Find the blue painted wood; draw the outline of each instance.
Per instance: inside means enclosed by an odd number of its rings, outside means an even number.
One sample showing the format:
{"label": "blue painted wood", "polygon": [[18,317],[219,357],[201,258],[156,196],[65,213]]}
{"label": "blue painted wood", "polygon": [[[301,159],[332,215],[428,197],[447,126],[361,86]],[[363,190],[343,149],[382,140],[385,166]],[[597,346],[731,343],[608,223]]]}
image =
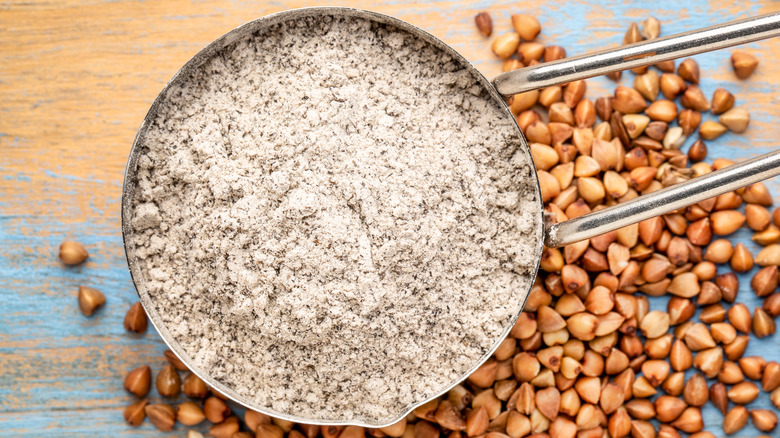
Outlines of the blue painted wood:
{"label": "blue painted wood", "polygon": [[[11,150],[28,150],[31,164],[44,153],[32,138],[8,136],[14,112],[25,105],[46,105],[45,101],[21,103],[29,90],[20,90],[19,101],[0,101],[0,436],[104,436],[161,436],[147,421],[140,429],[131,429],[121,420],[122,409],[134,399],[121,388],[124,374],[135,366],[148,362],[157,371],[163,364],[164,345],[151,327],[145,335],[128,335],[121,326],[124,313],[137,298],[127,273],[118,221],[122,162],[109,163],[117,170],[109,179],[85,179],[55,166],[45,169],[45,199],[6,194],[3,188],[26,187],[31,194],[42,173],[34,167],[21,170],[8,157]],[[451,43],[490,76],[500,71],[500,62],[490,56],[488,42],[477,35],[472,22],[475,10],[491,10],[498,34],[509,30],[509,14],[522,10],[537,16],[543,25],[541,40],[564,46],[571,55],[618,44],[629,23],[653,14],[663,22],[662,33],[667,35],[780,7],[770,1],[731,3],[705,0],[636,2],[610,0],[543,3],[480,0],[458,4],[436,0],[421,5],[407,0],[390,0],[362,6],[411,20]],[[780,116],[775,95],[779,69],[747,81],[736,81],[730,73],[729,50],[695,56],[702,69],[702,88],[708,97],[718,86],[730,89],[751,112],[752,128],[744,135],[727,134],[709,143],[710,157],[742,158],[775,148],[780,131],[774,121]],[[91,318],[84,318],[77,310],[75,292],[80,283],[96,287],[106,292],[108,304]],[[58,244],[69,237],[85,243],[91,254],[89,262],[78,268],[62,268],[56,257]],[[256,16],[284,7],[280,2],[246,6],[233,3],[228,7],[193,5],[199,14],[219,18],[253,6]],[[780,361],[777,336],[762,340],[752,339],[746,353]],[[146,109],[129,117],[108,118],[107,128],[134,132]],[[753,272],[740,275],[741,285],[738,299],[752,309],[760,303],[748,286]],[[131,39],[124,51],[113,51],[95,44],[101,55],[118,63],[138,49]],[[721,414],[709,405],[704,409],[706,428],[720,437]],[[613,82],[599,78],[589,81],[588,97],[594,99],[615,87]],[[42,216],[27,213],[39,203],[57,206],[60,213]],[[170,20],[192,18],[184,6],[157,26],[176,26]],[[200,37],[182,34],[176,44],[192,46],[193,52],[207,42],[192,43]],[[778,41],[749,44],[748,48],[766,53],[769,46],[777,53]],[[757,250],[745,228],[731,238]],[[749,408],[771,408],[768,396],[763,393]],[[149,48],[164,57],[170,41],[161,39],[158,46]],[[0,28],[0,40],[26,29]],[[154,77],[158,90],[175,69]],[[76,89],[49,96],[52,101],[70,98]],[[651,298],[652,309],[665,309],[665,298]],[[774,59],[762,59],[761,70],[780,66]],[[737,436],[758,436],[758,432],[750,425]],[[9,78],[0,62],[0,89]],[[83,157],[99,167],[104,157]],[[767,184],[776,193],[780,193],[780,183],[773,181]],[[622,83],[630,86],[633,75],[625,72]],[[129,143],[110,146],[116,150],[129,150]],[[25,7],[0,3],[0,10]],[[137,9],[138,16],[125,19],[143,19],[143,8]],[[58,43],[67,49],[72,43],[66,40]],[[74,130],[84,121],[74,120]],[[56,3],[46,6],[57,12]],[[184,436],[181,425],[175,434]],[[40,56],[35,51],[22,56]],[[74,140],[68,147],[79,147]],[[90,72],[99,78],[101,71]]]}

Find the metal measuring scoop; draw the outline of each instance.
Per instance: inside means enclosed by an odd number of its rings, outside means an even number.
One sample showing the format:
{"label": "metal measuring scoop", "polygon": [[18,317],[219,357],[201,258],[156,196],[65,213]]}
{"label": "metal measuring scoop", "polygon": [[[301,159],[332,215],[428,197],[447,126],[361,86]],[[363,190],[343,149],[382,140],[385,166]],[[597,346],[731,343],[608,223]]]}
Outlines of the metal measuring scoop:
{"label": "metal measuring scoop", "polygon": [[[336,7],[316,7],[279,12],[248,23],[220,37],[198,53],[177,72],[157,97],[142,123],[129,156],[123,188],[122,209],[122,229],[129,269],[142,303],[151,321],[170,348],[192,371],[211,387],[242,405],[278,418],[306,424],[340,425],[347,424],[374,427],[390,425],[402,419],[415,408],[445,393],[465,379],[489,358],[509,332],[520,314],[528,291],[516,303],[514,316],[501,335],[494,339],[484,355],[464,374],[436,392],[405,407],[389,417],[378,419],[356,418],[346,419],[323,416],[309,418],[259,405],[233,388],[223,384],[198,367],[167,329],[144,285],[145,273],[141,271],[128,237],[133,232],[130,224],[140,154],[147,132],[170,88],[180,83],[194,70],[231,44],[278,23],[308,17],[334,16],[359,18],[393,26],[431,44],[449,56],[471,74],[492,102],[501,108],[507,118],[515,119],[501,97],[548,86],[586,78],[780,35],[780,14],[771,14],[650,41],[638,43],[589,55],[547,63],[502,74],[494,81],[495,87],[464,58],[448,45],[419,28],[390,16],[357,9]],[[558,224],[544,223],[539,185],[535,172],[531,172],[537,195],[537,207],[533,216],[537,245],[534,249],[537,270],[543,249],[541,236],[548,247],[557,247],[592,237],[653,217],[657,216],[780,174],[780,151],[775,151],[618,205]],[[521,139],[524,146],[519,151],[531,163],[530,151],[515,121],[512,134]]]}

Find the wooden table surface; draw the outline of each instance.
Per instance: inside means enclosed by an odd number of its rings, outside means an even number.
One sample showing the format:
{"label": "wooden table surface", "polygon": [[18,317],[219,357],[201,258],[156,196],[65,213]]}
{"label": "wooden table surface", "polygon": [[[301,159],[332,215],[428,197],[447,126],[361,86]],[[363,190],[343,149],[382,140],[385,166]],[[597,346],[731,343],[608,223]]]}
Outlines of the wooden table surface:
{"label": "wooden table surface", "polygon": [[[0,436],[161,436],[148,422],[140,429],[131,429],[122,421],[122,410],[132,399],[121,387],[126,371],[146,362],[159,370],[165,347],[153,329],[140,336],[127,335],[122,326],[123,315],[137,298],[126,268],[120,230],[120,198],[124,168],[135,133],[154,97],[177,69],[206,44],[240,24],[282,9],[315,5],[306,1],[117,0],[31,0],[0,2],[0,322]],[[724,0],[660,0],[644,3],[625,0],[549,2],[513,1],[433,1],[381,0],[375,3],[346,1],[339,4],[371,9],[408,20],[450,43],[492,78],[501,68],[489,51],[489,43],[474,30],[473,15],[482,10],[491,11],[497,34],[510,30],[509,15],[521,11],[538,16],[543,26],[541,40],[565,46],[570,56],[619,43],[629,23],[654,15],[661,20],[663,35],[780,9],[780,4],[771,0],[737,3]],[[696,56],[702,68],[702,87],[708,97],[719,86],[727,87],[752,114],[751,127],[745,135],[727,134],[710,144],[710,157],[747,157],[776,148],[780,135],[777,85],[780,80],[780,40],[746,45],[761,61],[758,71],[747,81],[736,80],[729,65],[729,50]],[[76,305],[76,288],[81,284],[97,287],[107,294],[108,304],[92,318],[81,316]],[[92,256],[84,266],[66,269],[57,261],[57,245],[66,238],[84,242]],[[748,353],[780,358],[778,337],[752,342]],[[589,81],[588,98],[604,95],[615,85],[602,78]],[[743,275],[741,299],[752,309],[757,302],[748,286],[749,275]],[[708,429],[718,432],[722,416],[710,407],[705,411]],[[736,238],[747,242],[750,233],[742,229]],[[770,406],[764,394],[753,406]],[[747,428],[739,436],[756,436],[755,429]],[[663,300],[653,300],[653,308],[666,308]],[[770,182],[769,187],[780,194],[780,183]],[[629,85],[632,75],[626,74],[622,82]],[[175,434],[185,436],[181,425]]]}

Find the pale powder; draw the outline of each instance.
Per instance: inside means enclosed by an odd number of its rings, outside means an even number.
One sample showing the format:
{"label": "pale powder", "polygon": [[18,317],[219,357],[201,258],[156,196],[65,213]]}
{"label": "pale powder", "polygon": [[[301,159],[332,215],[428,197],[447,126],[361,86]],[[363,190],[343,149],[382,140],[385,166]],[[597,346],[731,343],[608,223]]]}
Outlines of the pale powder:
{"label": "pale powder", "polygon": [[168,330],[201,370],[259,404],[281,412],[322,419],[379,422],[390,420],[411,404],[439,392],[474,366],[488,351],[519,310],[534,273],[539,238],[536,191],[531,175],[533,169],[509,120],[464,67],[433,46],[405,32],[365,20],[326,17],[288,22],[230,46],[170,90],[141,145],[129,243],[130,256],[138,259],[139,288],[149,294]]}

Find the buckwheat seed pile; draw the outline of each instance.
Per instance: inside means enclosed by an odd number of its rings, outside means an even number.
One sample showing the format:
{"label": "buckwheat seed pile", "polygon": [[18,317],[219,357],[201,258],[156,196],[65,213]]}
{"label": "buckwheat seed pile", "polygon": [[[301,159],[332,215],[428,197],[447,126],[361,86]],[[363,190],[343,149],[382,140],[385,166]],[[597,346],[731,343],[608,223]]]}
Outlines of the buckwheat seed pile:
{"label": "buckwheat seed pile", "polygon": [[262,406],[313,418],[371,421],[393,417],[412,403],[440,391],[482,359],[519,310],[534,273],[540,231],[536,225],[540,202],[531,175],[533,167],[511,121],[490,99],[466,67],[433,46],[401,30],[364,20],[332,18],[288,21],[227,48],[171,88],[141,143],[129,242],[130,257],[136,258],[139,289],[149,294],[170,333],[202,370]]}

